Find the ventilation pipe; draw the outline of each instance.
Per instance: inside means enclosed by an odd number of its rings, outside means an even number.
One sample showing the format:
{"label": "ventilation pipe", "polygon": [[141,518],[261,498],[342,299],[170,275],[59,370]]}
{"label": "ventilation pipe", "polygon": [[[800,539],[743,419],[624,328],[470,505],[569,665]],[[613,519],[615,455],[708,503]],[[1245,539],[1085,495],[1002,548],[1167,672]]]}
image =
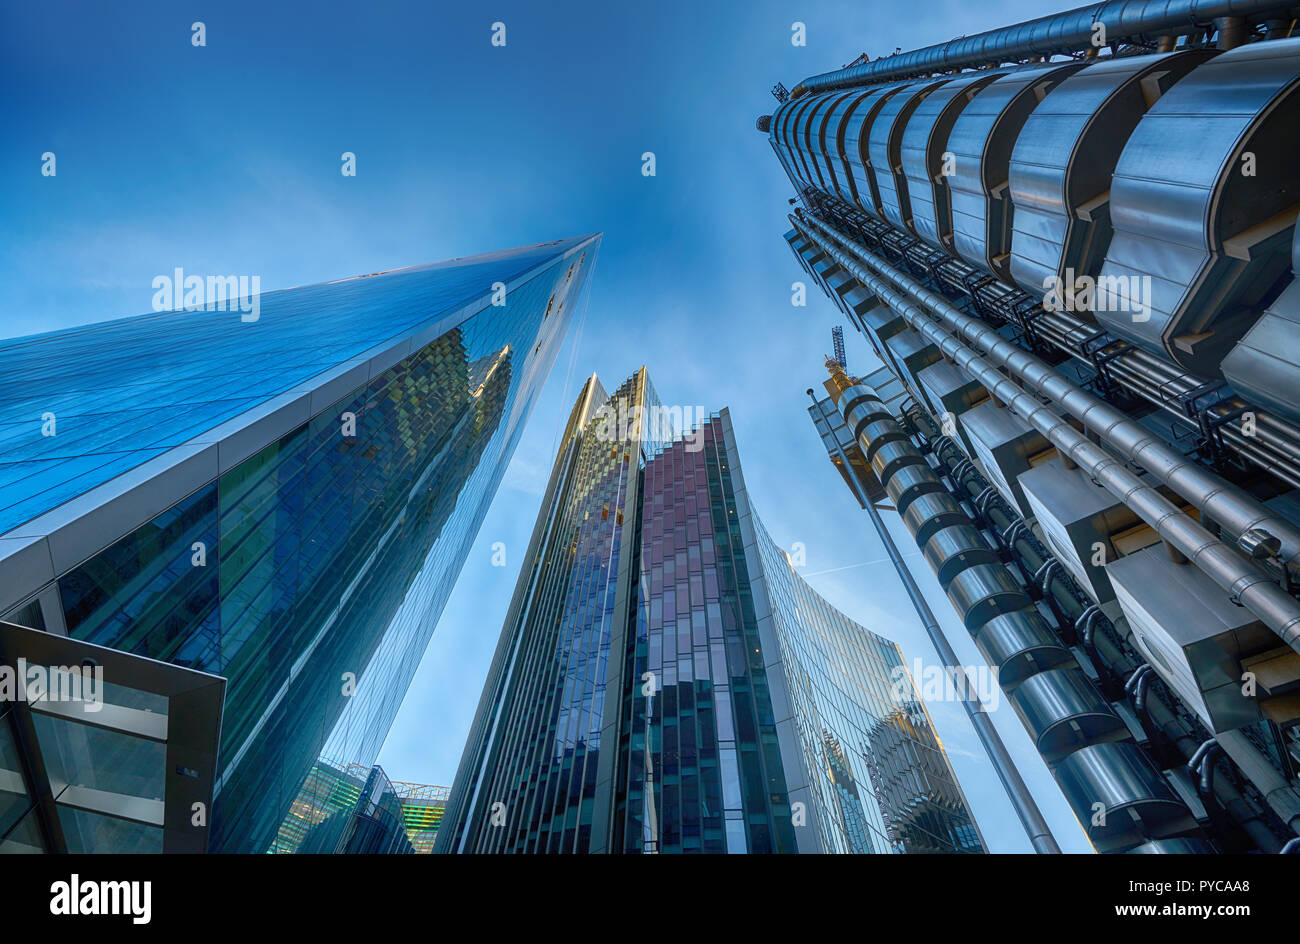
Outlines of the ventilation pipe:
{"label": "ventilation pipe", "polygon": [[[953,494],[976,509],[979,525],[1000,535],[1002,544],[1030,569],[1036,572],[1051,555],[1027,528],[1011,504],[993,488],[952,439],[938,434],[929,415],[916,403],[904,413],[923,443],[922,452],[931,452],[940,463],[936,470],[952,479]],[[1062,573],[1061,579],[1044,598],[1063,634],[1068,624],[1081,638],[1105,676],[1133,674],[1141,665],[1138,653],[1123,643],[1123,633],[1107,619],[1097,603],[1085,603],[1086,596],[1069,574]],[[1016,613],[992,620],[980,634],[981,648],[992,665],[999,666],[999,682],[1009,694],[1030,675],[1067,663],[1075,657],[1058,642],[1046,623],[1028,637]],[[1220,735],[1235,767],[1264,793],[1265,803],[1293,831],[1300,832],[1300,795],[1284,781],[1254,744],[1236,731]],[[1147,730],[1159,733],[1184,760],[1190,760],[1201,745],[1199,725],[1184,718],[1175,702],[1167,702],[1154,685],[1143,705]],[[1217,778],[1212,786],[1219,806],[1259,849],[1274,853],[1281,844],[1254,804],[1239,793],[1231,778]]]}
{"label": "ventilation pipe", "polygon": [[1229,50],[1242,45],[1246,42],[1248,27],[1247,22],[1244,17],[1238,16],[1215,17],[1214,24],[1218,33],[1217,48],[1224,50]]}

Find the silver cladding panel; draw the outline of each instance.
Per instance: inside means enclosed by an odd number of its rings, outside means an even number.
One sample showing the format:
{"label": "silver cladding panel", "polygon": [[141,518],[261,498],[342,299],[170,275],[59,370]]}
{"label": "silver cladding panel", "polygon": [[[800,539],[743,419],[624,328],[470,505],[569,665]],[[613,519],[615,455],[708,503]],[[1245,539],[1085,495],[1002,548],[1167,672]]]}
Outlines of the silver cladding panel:
{"label": "silver cladding panel", "polygon": [[860,105],[865,109],[870,107],[869,102],[879,94],[879,89],[866,90],[854,90],[836,99],[827,117],[825,136],[825,148],[832,161],[838,184],[837,194],[850,205],[860,202],[854,165],[862,163],[858,154],[856,132],[850,133],[850,129],[857,126],[852,117],[863,114],[858,110]]}
{"label": "silver cladding panel", "polygon": [[975,93],[1003,73],[989,71],[958,76],[935,90],[915,108],[903,132],[900,148],[900,161],[911,207],[912,231],[920,238],[938,248],[943,248],[952,229],[946,179],[942,172],[948,136],[955,121]]}
{"label": "silver cladding panel", "polygon": [[845,158],[849,163],[857,195],[857,204],[871,214],[878,214],[879,196],[869,152],[869,139],[877,117],[884,104],[906,85],[873,88],[858,101],[851,114],[846,115],[842,131]]}
{"label": "silver cladding panel", "polygon": [[835,100],[840,96],[834,92],[826,95],[815,97],[813,105],[804,112],[797,129],[796,141],[807,162],[815,184],[820,189],[826,192],[834,192],[824,156],[825,152],[821,140],[820,131]]}
{"label": "silver cladding panel", "polygon": [[1051,444],[1037,430],[1007,409],[986,401],[963,414],[961,422],[981,469],[1007,500],[1012,503],[1024,518],[1033,518],[1033,512],[1026,501],[1017,476],[1031,468],[1029,458],[1049,448]]}
{"label": "silver cladding panel", "polygon": [[[1256,401],[1294,421],[1300,422],[1300,281],[1293,281],[1229,353],[1222,363],[1222,373],[1230,384],[1249,399]],[[1293,239],[1292,273],[1300,272],[1300,227]]]}
{"label": "silver cladding panel", "polygon": [[809,124],[809,146],[813,152],[813,159],[826,185],[826,191],[852,203],[852,193],[845,179],[845,166],[839,155],[835,141],[835,131],[840,122],[835,109],[841,110],[858,96],[860,92],[841,92],[835,95],[829,95],[824,103],[818,105],[815,120]]}
{"label": "silver cladding panel", "polygon": [[1090,839],[1100,852],[1116,851],[1149,838],[1165,838],[1195,827],[1195,821],[1172,788],[1132,742],[1098,743],[1077,751],[1065,758],[1056,771],[1057,780],[1073,809],[1104,813],[1080,821]]}
{"label": "silver cladding panel", "polygon": [[941,360],[921,370],[917,374],[918,380],[932,398],[946,410],[955,414],[964,413],[980,401],[987,398],[987,392],[983,386],[960,369],[946,361]]}
{"label": "silver cladding panel", "polygon": [[[1287,270],[1291,231],[1287,227],[1252,252],[1250,262],[1230,256],[1227,241],[1297,205],[1294,162],[1284,151],[1293,145],[1300,98],[1294,94],[1300,79],[1300,42],[1300,38],[1249,44],[1219,55],[1173,86],[1144,116],[1122,152],[1111,187],[1111,216],[1114,232],[1098,286],[1095,315],[1100,325],[1149,352],[1166,355],[1188,371],[1214,377],[1223,354],[1249,328],[1253,315],[1234,311],[1238,305],[1251,306]],[[1257,153],[1255,176],[1242,173],[1242,154]],[[1214,333],[1190,351],[1175,338]],[[1123,297],[1136,286],[1144,295],[1138,300]]]}
{"label": "silver cladding panel", "polygon": [[1050,550],[1099,604],[1113,600],[1114,594],[1105,566],[1092,566],[1096,544],[1104,545],[1104,561],[1112,561],[1118,556],[1110,539],[1111,534],[1136,524],[1139,519],[1135,513],[1103,487],[1092,484],[1080,469],[1067,470],[1060,461],[1051,461],[1035,467],[1020,475],[1018,480]]}
{"label": "silver cladding panel", "polygon": [[883,103],[871,128],[868,143],[870,159],[874,172],[884,217],[898,227],[907,229],[911,216],[906,181],[901,169],[901,147],[905,129],[911,115],[926,97],[946,80],[924,80],[912,84]]}
{"label": "silver cladding panel", "polygon": [[920,371],[937,361],[941,356],[936,345],[910,328],[900,331],[883,342],[894,356],[912,375],[913,380]]}
{"label": "silver cladding panel", "polygon": [[1161,84],[1171,84],[1214,54],[1214,50],[1196,49],[1153,55],[1126,57],[1096,61],[1060,82],[1028,117],[1013,149],[1009,172],[1010,194],[1015,207],[1010,270],[1013,280],[1031,294],[1042,292],[1048,279],[1064,280],[1067,268],[1077,275],[1097,275],[1110,239],[1110,224],[1105,202],[1083,215],[1080,208],[1103,197],[1110,189],[1112,175],[1125,142],[1149,107],[1143,86],[1145,78],[1162,75]]}
{"label": "silver cladding panel", "polygon": [[810,104],[811,98],[783,103],[774,113],[769,133],[769,140],[789,172],[805,184],[809,184],[806,168],[794,146],[792,128],[797,119]]}
{"label": "silver cladding panel", "polygon": [[999,78],[979,92],[955,123],[946,148],[955,156],[955,171],[948,180],[952,208],[954,252],[969,263],[993,272],[1005,281],[1009,281],[1006,263],[1001,259],[1010,249],[1010,203],[1002,186],[1007,182],[1012,151],[1025,120],[1038,102],[1038,92],[1049,86],[1044,85],[1071,73],[1082,66],[1078,63],[1024,69]]}

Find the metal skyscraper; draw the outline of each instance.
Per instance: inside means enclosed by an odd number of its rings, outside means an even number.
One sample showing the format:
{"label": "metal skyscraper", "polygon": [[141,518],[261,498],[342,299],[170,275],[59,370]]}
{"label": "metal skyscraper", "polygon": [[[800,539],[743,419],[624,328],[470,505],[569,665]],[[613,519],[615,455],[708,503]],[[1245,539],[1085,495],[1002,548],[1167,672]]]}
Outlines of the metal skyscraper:
{"label": "metal skyscraper", "polygon": [[[883,369],[837,381],[811,411],[840,470],[857,488],[887,492],[990,665],[1094,845],[1101,851],[1278,851],[1300,832],[1300,600],[1300,356],[1296,356],[1299,177],[1287,143],[1300,131],[1300,44],[1287,3],[1178,1],[1098,4],[809,77],[759,121],[799,198],[787,239],[800,264],[870,344]],[[899,381],[901,396],[879,393]]]}

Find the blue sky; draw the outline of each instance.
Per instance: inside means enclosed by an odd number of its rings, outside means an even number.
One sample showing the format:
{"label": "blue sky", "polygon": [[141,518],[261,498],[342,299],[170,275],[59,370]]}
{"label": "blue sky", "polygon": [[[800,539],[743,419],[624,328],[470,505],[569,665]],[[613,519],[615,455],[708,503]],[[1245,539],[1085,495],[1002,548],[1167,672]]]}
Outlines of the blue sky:
{"label": "blue sky", "polygon": [[[731,409],[751,497],[778,544],[805,543],[809,582],[849,616],[902,644],[906,657],[935,658],[864,517],[824,456],[806,414],[804,389],[819,382],[836,310],[814,291],[805,309],[790,306],[790,282],[804,277],[782,239],[790,187],[753,119],[775,107],[768,88],[840,66],[865,51],[873,57],[1052,12],[1056,4],[931,2],[924,8],[900,1],[625,4],[552,2],[308,4],[149,2],[95,6],[53,1],[0,11],[0,81],[5,137],[0,149],[0,336],[20,335],[148,311],[154,275],[173,271],[258,273],[265,291],[594,231],[605,232],[585,322],[563,351],[379,760],[394,779],[450,784],[501,625],[562,423],[583,377],[596,370],[610,388],[644,362],[665,403]],[[930,709],[986,837],[996,852],[1029,849],[958,703],[930,702]],[[1006,704],[994,716],[1065,849],[1088,850],[1074,817]],[[915,551],[916,572],[964,661],[979,657]],[[849,331],[850,367],[869,370],[869,347]],[[57,154],[57,178],[40,176],[41,153]],[[357,154],[357,177],[338,173],[343,151]],[[491,544],[505,542],[508,567],[491,567]],[[190,23],[206,23],[207,47],[192,47]],[[794,21],[806,23],[807,47],[789,42]],[[506,23],[506,47],[490,45],[494,21]],[[640,173],[645,150],[656,153],[657,176]],[[915,548],[900,526],[899,546]]]}

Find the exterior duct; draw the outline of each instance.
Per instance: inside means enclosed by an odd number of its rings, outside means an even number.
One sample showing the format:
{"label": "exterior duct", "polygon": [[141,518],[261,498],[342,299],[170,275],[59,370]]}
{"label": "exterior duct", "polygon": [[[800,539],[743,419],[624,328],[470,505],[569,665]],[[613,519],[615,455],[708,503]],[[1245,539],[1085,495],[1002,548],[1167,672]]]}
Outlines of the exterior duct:
{"label": "exterior duct", "polygon": [[[1149,697],[1151,673],[1140,661],[1147,657],[1136,643],[1131,626],[1112,623],[1095,604],[1085,607],[1081,590],[1062,570],[1060,579],[1043,584],[1044,600],[1066,639],[1072,629],[1102,675],[1113,683],[1124,677],[1134,683],[1145,675],[1142,697],[1143,728],[1158,735],[1184,758],[1192,758],[1204,742],[1203,727],[1191,722],[1181,698]],[[940,471],[952,478],[954,493],[971,504],[981,525],[1001,535],[999,540],[1012,560],[1032,571],[1044,570],[1048,552],[1006,502],[988,493],[989,481],[963,456],[953,439],[940,435],[936,424],[916,403],[903,412],[907,423],[924,439]],[[1218,737],[1236,769],[1262,793],[1269,808],[1288,829],[1300,833],[1300,793],[1290,787],[1247,733],[1229,730]],[[1260,816],[1254,802],[1248,801],[1233,783],[1233,778],[1217,778],[1212,785],[1217,803],[1259,850],[1273,853],[1280,844],[1270,826]],[[992,665],[1000,663],[983,641],[979,645]],[[1167,693],[1176,690],[1167,679],[1161,679]],[[1000,678],[1006,692],[1013,690],[1005,675]],[[1124,686],[1126,694],[1133,694],[1134,685]],[[1195,626],[1197,617],[1186,621]]]}
{"label": "exterior duct", "polygon": [[1061,666],[1074,664],[1074,655],[1060,645],[1056,636],[1035,608],[1026,608],[995,617],[976,628],[975,640],[980,650],[998,671],[999,682],[1008,694],[1013,694],[1021,683],[1038,672]]}
{"label": "exterior duct", "polygon": [[[816,215],[854,233],[857,244],[881,253],[895,253],[900,261],[896,265],[915,272],[930,272],[941,292],[951,290],[965,297],[958,305],[973,304],[982,316],[1013,325],[1021,331],[1016,343],[1032,351],[1040,348],[1065,354],[1088,368],[1100,386],[1111,390],[1103,396],[1122,395],[1153,405],[1173,421],[1172,429],[1195,430],[1194,435],[1206,437],[1205,449],[1226,459],[1248,464],[1294,489],[1300,489],[1300,425],[1192,374],[1188,374],[1166,360],[1099,331],[1097,327],[1066,311],[1043,311],[1040,299],[990,278],[952,256],[943,257],[885,223],[814,190],[803,193]],[[869,330],[876,323],[906,324],[884,306],[878,306],[862,324]],[[785,235],[792,248],[809,245],[799,230],[793,228]]]}
{"label": "exterior duct", "polygon": [[[1136,685],[1122,685],[1121,678],[1135,683],[1145,675],[1141,726],[1158,736],[1185,758],[1193,758],[1204,741],[1204,728],[1192,721],[1182,701],[1164,697],[1158,689],[1152,698],[1151,671],[1140,663],[1144,656],[1121,624],[1113,624],[1096,605],[1083,607],[1083,593],[1066,574],[1044,587],[1044,599],[1066,638],[1071,628],[1093,659],[1093,663],[1112,684],[1119,682],[1129,695]],[[954,492],[973,507],[983,527],[1001,534],[1000,541],[1017,567],[1039,572],[1050,558],[1045,548],[1015,515],[1010,505],[988,493],[988,480],[968,461],[952,438],[942,436],[930,416],[917,404],[906,409],[904,425],[924,439],[940,471],[952,479]],[[1246,732],[1229,731],[1218,737],[1236,769],[1260,791],[1271,810],[1291,831],[1300,832],[1300,797]],[[1257,814],[1258,806],[1243,796],[1230,778],[1217,778],[1211,786],[1219,805],[1257,849],[1271,853],[1281,844],[1268,823]],[[982,648],[990,663],[997,664],[991,653]],[[1173,690],[1164,679],[1165,693]]]}
{"label": "exterior duct", "polygon": [[[979,346],[989,365],[1004,368],[1008,374],[1077,419],[1089,431],[1117,449],[1126,458],[1175,491],[1238,539],[1251,529],[1263,529],[1282,540],[1282,558],[1289,562],[1300,553],[1300,529],[1271,511],[1239,487],[1230,484],[1163,442],[1159,437],[1118,410],[1072,382],[1047,363],[1018,347],[975,318],[962,313],[941,296],[867,252],[835,248],[851,244],[844,236],[818,219],[806,216],[793,222],[808,238],[846,267],[863,286],[876,293],[913,328],[932,338],[961,346],[954,336]],[[990,393],[1009,403],[995,387],[1006,379],[994,369],[983,383]],[[1033,399],[1021,401],[1028,410],[1039,410],[1042,405]],[[911,299],[917,299],[938,322],[931,321]],[[1262,576],[1248,574],[1251,580],[1263,580]]]}
{"label": "exterior duct", "polygon": [[1091,744],[1067,756],[1054,772],[1072,808],[1088,811],[1079,817],[1094,846],[1101,852],[1121,852],[1147,839],[1172,838],[1195,827],[1195,820],[1167,781],[1148,764],[1139,749],[1130,741]]}
{"label": "exterior duct", "polygon": [[942,588],[946,591],[960,572],[978,564],[997,565],[999,561],[997,553],[986,545],[977,529],[963,522],[937,531],[922,546],[924,557],[935,573]]}
{"label": "exterior duct", "polygon": [[1294,831],[1300,834],[1300,795],[1273,768],[1240,731],[1229,731],[1216,736],[1218,743],[1232,760],[1262,792],[1279,816]]}
{"label": "exterior duct", "polygon": [[885,491],[893,501],[900,514],[906,510],[910,503],[922,494],[943,492],[943,487],[933,476],[928,465],[901,468],[891,477]]}
{"label": "exterior duct", "polygon": [[[920,496],[908,506],[903,515],[904,522],[917,541],[918,545],[923,547],[929,539],[941,530],[970,523],[968,519],[956,501],[946,491],[929,493]],[[908,449],[923,464],[925,458],[909,443],[892,443],[886,448]]]}
{"label": "exterior duct", "polygon": [[1049,764],[1058,763],[1075,750],[1092,743],[1125,739],[1130,735],[1124,723],[1077,666],[1065,666],[1041,672],[1028,678],[1010,696],[1041,754]]}
{"label": "exterior duct", "polygon": [[[1071,653],[1055,642],[1033,603],[1005,566],[989,560],[990,548],[882,402],[863,384],[850,385],[846,377],[836,402],[848,427],[858,433],[860,449],[878,456],[888,450],[895,458],[883,469],[882,481],[888,490],[895,476],[908,475],[911,490],[927,479],[935,490],[918,493],[902,512],[904,524],[922,549],[983,655],[995,666],[1011,666],[1011,676],[998,680],[1029,729],[1081,824],[1094,822],[1098,799],[1117,814],[1123,829],[1088,829],[1090,837],[1104,851],[1121,851],[1144,840],[1168,837],[1175,822],[1181,832],[1196,828],[1195,820],[1160,774],[1134,745],[1110,743],[1129,736],[1124,724],[1086,677]],[[1067,767],[1073,757],[1102,748],[1126,747],[1130,750],[1093,753]],[[870,428],[889,440],[880,447],[863,435]],[[909,450],[915,461],[902,461]]]}
{"label": "exterior duct", "polygon": [[1116,45],[1133,41],[1156,42],[1162,38],[1205,29],[1205,25],[1221,17],[1236,17],[1248,22],[1288,16],[1291,4],[1274,0],[1112,0],[1040,18],[807,78],[790,91],[792,99],[810,93],[923,76],[966,68],[974,68],[1097,49],[1098,23],[1104,30],[1104,44]]}
{"label": "exterior duct", "polygon": [[1005,567],[1000,564],[977,564],[960,572],[951,582],[946,593],[968,629],[974,633],[978,627],[999,615],[1025,609],[1032,606],[1032,601]]}

